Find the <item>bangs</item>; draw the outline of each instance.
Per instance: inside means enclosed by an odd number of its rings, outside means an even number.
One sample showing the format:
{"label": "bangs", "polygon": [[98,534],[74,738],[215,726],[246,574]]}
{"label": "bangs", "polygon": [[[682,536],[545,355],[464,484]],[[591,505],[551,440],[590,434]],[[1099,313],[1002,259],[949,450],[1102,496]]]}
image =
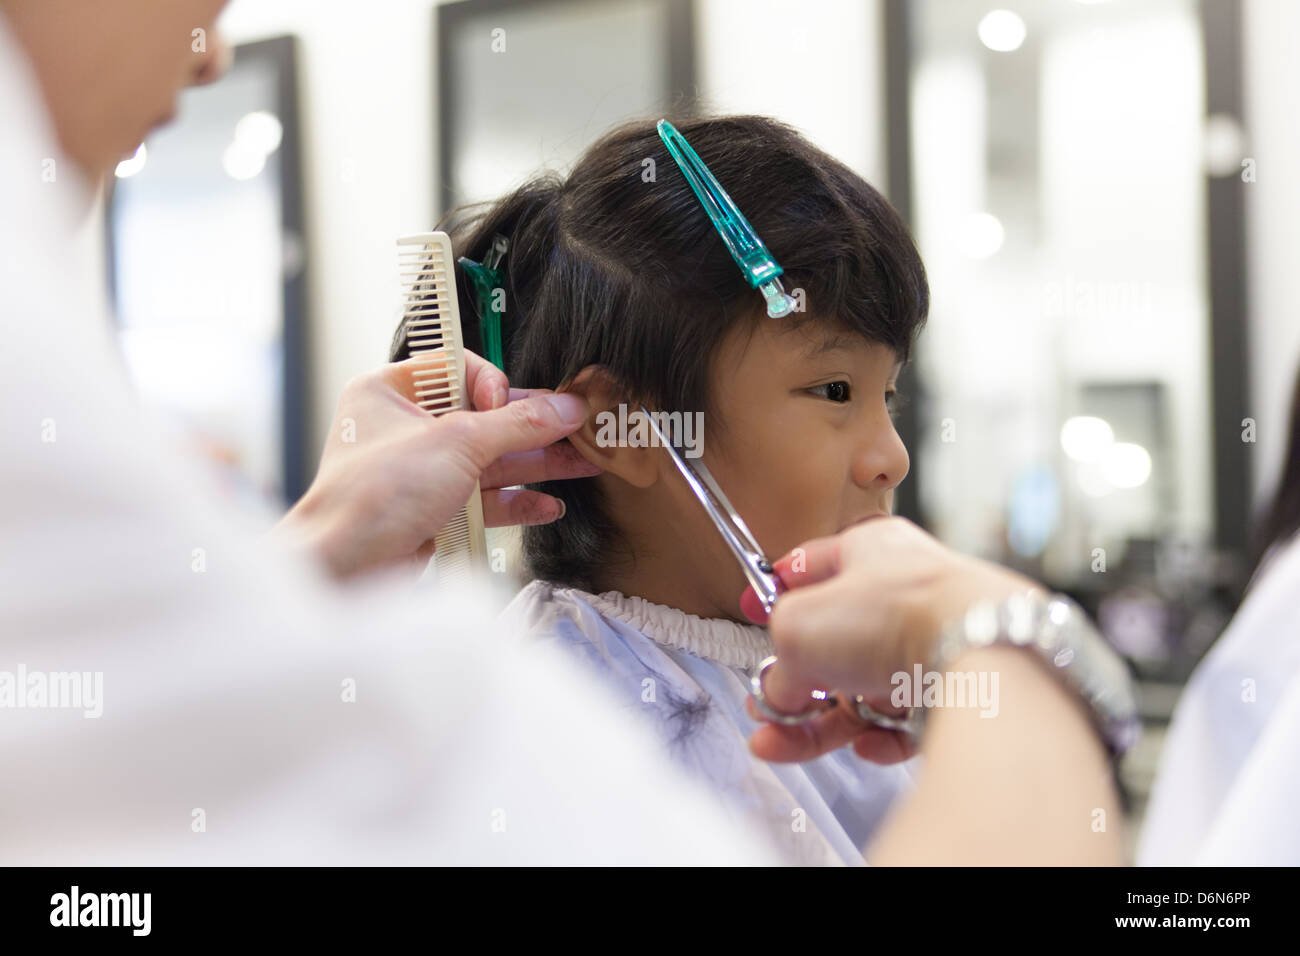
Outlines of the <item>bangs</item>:
{"label": "bangs", "polygon": [[783,281],[788,291],[803,289],[806,311],[791,314],[797,326],[811,320],[826,323],[892,349],[903,363],[909,361],[915,341],[928,316],[930,296],[926,271],[920,255],[903,221],[877,191],[854,173],[834,161],[810,167],[806,193],[791,197],[790,209],[776,212],[771,247],[786,271]]}

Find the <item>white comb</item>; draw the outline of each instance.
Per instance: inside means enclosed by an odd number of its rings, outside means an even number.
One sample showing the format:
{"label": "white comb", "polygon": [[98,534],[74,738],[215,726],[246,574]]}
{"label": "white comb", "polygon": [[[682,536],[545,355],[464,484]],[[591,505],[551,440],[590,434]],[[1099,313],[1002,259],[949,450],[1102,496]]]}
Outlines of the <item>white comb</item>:
{"label": "white comb", "polygon": [[[435,416],[469,408],[464,351],[454,275],[454,261],[449,237],[445,233],[434,232],[400,238],[397,242],[406,341],[411,357],[418,360],[414,374],[415,398],[418,406]],[[435,537],[435,552],[431,563],[438,582],[465,577],[486,564],[486,543],[480,491],[477,483],[467,503]]]}

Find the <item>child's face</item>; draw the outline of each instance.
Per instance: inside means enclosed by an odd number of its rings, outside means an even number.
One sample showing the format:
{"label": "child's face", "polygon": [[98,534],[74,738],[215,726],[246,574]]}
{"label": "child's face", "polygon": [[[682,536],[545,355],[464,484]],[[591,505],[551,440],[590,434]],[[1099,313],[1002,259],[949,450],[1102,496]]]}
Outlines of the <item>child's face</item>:
{"label": "child's face", "polygon": [[[711,365],[710,386],[716,411],[703,417],[703,460],[772,561],[810,539],[834,534],[866,518],[891,512],[893,491],[909,470],[909,456],[892,422],[890,404],[900,365],[892,349],[813,321],[796,331],[776,319],[765,319],[755,330],[736,328],[723,343]],[[656,500],[639,502],[653,517],[636,530],[639,572],[635,581],[625,582],[645,597],[705,616],[740,617],[738,598],[746,583],[741,570],[668,458],[658,453],[659,480],[645,493]]]}
{"label": "child's face", "polygon": [[724,342],[711,371],[712,393],[719,420],[711,431],[708,415],[704,422],[704,461],[772,560],[811,538],[835,534],[870,516],[891,513],[894,489],[909,471],[909,456],[891,420],[892,400],[900,365],[894,351],[859,335],[813,321],[796,330],[771,319],[761,322],[751,337],[747,329],[739,329]]}

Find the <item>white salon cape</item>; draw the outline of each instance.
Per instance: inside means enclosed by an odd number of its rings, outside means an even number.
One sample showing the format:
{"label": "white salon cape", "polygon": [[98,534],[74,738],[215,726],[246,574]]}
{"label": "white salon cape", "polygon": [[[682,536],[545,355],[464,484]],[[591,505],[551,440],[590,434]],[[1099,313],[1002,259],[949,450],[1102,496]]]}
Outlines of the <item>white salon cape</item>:
{"label": "white salon cape", "polygon": [[1300,865],[1300,538],[1275,549],[1257,574],[1231,624],[1195,670],[1175,709],[1141,834],[1138,862],[1145,865]]}
{"label": "white salon cape", "polygon": [[[568,863],[737,864],[780,862],[659,756],[655,742],[566,661],[506,646],[491,622],[495,595],[471,589],[458,600],[431,600],[406,579],[340,590],[306,559],[260,540],[272,515],[240,513],[208,491],[208,474],[173,451],[134,399],[114,347],[99,273],[73,255],[69,238],[90,203],[84,183],[56,148],[31,73],[0,15],[0,520],[0,677],[11,681],[0,715],[0,864],[295,863]],[[43,704],[30,687],[14,689],[16,674],[102,674],[102,715]]]}
{"label": "white salon cape", "polygon": [[869,763],[844,748],[801,764],[769,764],[750,755],[746,741],[759,725],[744,711],[751,679],[761,661],[774,652],[767,630],[722,619],[707,619],[614,591],[597,595],[536,580],[523,589],[503,615],[512,630],[531,642],[559,649],[582,664],[611,691],[625,713],[654,730],[666,755],[716,794],[720,806],[749,829],[770,839],[789,863],[805,865],[862,865],[864,846],[896,798],[910,787],[912,761],[887,767]]}

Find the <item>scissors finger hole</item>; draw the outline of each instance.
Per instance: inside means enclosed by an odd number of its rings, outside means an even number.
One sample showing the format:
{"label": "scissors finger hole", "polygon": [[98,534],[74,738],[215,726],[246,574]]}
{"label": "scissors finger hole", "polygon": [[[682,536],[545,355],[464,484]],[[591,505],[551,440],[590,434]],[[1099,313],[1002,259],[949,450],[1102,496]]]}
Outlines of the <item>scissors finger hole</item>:
{"label": "scissors finger hole", "polygon": [[834,694],[819,690],[813,691],[811,703],[803,711],[792,714],[778,710],[767,701],[763,688],[763,678],[768,669],[778,661],[774,655],[761,662],[751,681],[751,691],[757,710],[767,719],[775,723],[786,725],[794,725],[801,724],[821,716],[837,706],[837,701]]}

